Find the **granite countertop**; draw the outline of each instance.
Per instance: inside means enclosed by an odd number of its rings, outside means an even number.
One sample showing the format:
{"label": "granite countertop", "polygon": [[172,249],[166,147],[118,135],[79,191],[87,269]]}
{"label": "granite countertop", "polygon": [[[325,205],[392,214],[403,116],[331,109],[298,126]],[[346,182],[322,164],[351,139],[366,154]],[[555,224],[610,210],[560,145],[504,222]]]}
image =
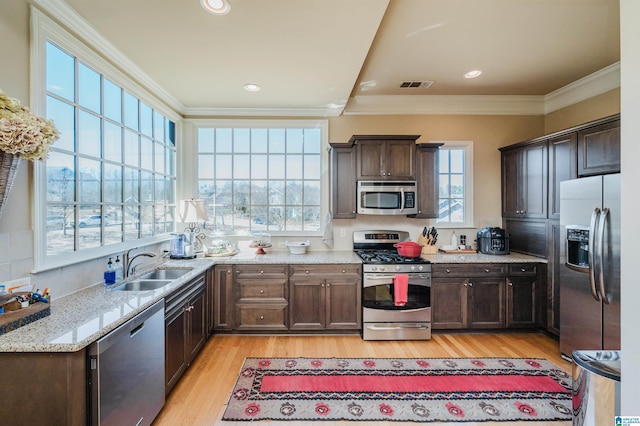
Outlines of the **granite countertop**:
{"label": "granite countertop", "polygon": [[[190,260],[168,260],[157,266],[175,268],[192,268],[189,272],[161,289],[146,291],[117,291],[106,289],[100,284],[91,286],[72,294],[51,301],[51,315],[0,336],[0,352],[73,352],[81,350],[105,335],[216,264],[338,264],[345,263],[360,264],[362,260],[352,251],[310,251],[302,255],[293,255],[286,251],[268,251],[266,255],[258,255],[253,251],[242,251],[235,256],[221,257],[201,257]],[[546,263],[545,259],[514,253],[508,255],[496,256],[477,254],[449,254],[439,253],[422,257],[433,263],[520,263],[532,262]]]}

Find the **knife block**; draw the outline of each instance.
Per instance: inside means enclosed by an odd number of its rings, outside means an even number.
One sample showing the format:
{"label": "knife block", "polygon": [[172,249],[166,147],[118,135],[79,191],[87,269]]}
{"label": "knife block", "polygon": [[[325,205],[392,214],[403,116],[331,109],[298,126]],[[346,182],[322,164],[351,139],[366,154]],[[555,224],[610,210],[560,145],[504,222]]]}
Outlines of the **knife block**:
{"label": "knife block", "polygon": [[423,245],[421,253],[421,255],[431,255],[436,254],[438,249],[436,245],[429,245],[429,242],[426,237],[425,237],[421,234],[420,234],[417,241],[418,243]]}

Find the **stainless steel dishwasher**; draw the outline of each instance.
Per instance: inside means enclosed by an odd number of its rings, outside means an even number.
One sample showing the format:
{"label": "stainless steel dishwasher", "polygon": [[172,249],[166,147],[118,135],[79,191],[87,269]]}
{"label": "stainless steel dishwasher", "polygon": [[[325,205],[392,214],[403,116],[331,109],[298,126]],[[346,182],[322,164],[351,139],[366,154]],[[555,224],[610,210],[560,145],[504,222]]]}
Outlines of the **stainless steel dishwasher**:
{"label": "stainless steel dishwasher", "polygon": [[164,300],[161,300],[91,345],[88,352],[90,370],[89,385],[90,411],[88,420],[91,425],[143,426],[151,424],[165,403],[164,308]]}

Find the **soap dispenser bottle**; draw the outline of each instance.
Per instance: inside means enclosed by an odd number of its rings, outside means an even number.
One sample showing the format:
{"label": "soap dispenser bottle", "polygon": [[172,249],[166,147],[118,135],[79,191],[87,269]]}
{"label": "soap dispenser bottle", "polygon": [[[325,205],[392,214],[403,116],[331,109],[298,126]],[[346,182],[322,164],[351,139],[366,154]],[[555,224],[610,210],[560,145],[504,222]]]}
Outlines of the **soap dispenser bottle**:
{"label": "soap dispenser bottle", "polygon": [[117,282],[123,280],[123,267],[121,262],[119,258],[119,256],[117,256],[115,262],[114,270],[115,272],[115,281]]}
{"label": "soap dispenser bottle", "polygon": [[113,264],[111,258],[109,258],[106,271],[104,273],[104,284],[106,285],[110,285],[115,283],[116,281],[116,276]]}
{"label": "soap dispenser bottle", "polygon": [[454,249],[457,249],[458,247],[458,242],[457,237],[454,230],[451,237],[451,247],[452,245]]}

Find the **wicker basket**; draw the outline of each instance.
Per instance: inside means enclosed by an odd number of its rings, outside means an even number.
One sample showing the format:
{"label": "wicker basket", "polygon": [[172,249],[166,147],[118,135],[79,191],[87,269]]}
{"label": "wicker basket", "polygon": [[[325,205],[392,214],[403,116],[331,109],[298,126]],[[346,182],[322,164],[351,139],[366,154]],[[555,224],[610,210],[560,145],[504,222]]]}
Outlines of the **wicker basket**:
{"label": "wicker basket", "polygon": [[17,155],[11,154],[0,150],[0,218],[5,207],[14,179],[21,158]]}

